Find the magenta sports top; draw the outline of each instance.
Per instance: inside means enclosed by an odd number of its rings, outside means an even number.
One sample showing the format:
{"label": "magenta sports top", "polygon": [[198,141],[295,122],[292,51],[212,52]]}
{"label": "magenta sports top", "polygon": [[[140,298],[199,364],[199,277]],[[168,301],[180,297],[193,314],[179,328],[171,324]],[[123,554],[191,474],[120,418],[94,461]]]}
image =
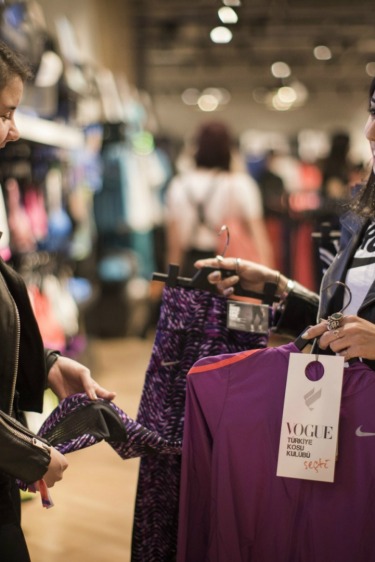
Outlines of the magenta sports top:
{"label": "magenta sports top", "polygon": [[334,483],[321,482],[276,476],[278,450],[289,356],[291,352],[300,353],[295,345],[291,343],[279,347],[204,358],[195,364],[188,374],[183,444],[177,562],[375,562],[375,372],[359,361],[345,368],[340,418],[338,456]]}

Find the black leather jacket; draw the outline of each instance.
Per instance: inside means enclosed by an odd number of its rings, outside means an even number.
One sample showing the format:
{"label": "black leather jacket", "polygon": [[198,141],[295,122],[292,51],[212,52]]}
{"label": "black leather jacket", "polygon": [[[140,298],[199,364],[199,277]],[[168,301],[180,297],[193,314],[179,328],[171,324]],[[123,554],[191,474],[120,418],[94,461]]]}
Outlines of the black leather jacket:
{"label": "black leather jacket", "polygon": [[[344,282],[349,264],[357,248],[368,225],[368,221],[349,211],[341,217],[341,235],[338,253],[322,279],[319,296],[297,284],[295,289],[289,296],[283,308],[275,317],[276,325],[276,331],[295,337],[304,331],[307,326],[316,323],[319,318],[326,318],[331,314],[340,310],[343,306],[343,292],[341,287],[334,282],[339,281]],[[375,324],[375,279],[363,303],[358,311],[357,315]],[[375,360],[364,360],[365,363],[375,370]]]}
{"label": "black leather jacket", "polygon": [[[0,259],[0,301],[1,305],[0,328],[1,351],[0,356],[0,409],[6,413],[14,415],[18,409],[42,412],[44,390],[46,385],[46,377],[49,364],[53,358],[53,352],[45,350],[37,323],[29,299],[26,287],[22,277]],[[0,425],[0,471],[4,468],[1,458],[6,456],[8,447],[17,447],[17,444],[4,425]],[[39,456],[34,454],[29,458],[25,458],[25,463],[33,462],[33,474],[38,473],[42,476],[48,467],[49,459],[43,450]],[[10,475],[17,477],[16,466],[15,472]]]}

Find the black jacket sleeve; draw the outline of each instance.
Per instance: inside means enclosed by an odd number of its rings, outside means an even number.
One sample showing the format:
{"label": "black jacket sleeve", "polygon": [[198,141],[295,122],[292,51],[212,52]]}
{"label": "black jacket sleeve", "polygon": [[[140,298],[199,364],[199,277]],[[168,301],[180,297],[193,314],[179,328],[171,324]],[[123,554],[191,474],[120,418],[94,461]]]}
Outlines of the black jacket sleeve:
{"label": "black jacket sleeve", "polygon": [[5,473],[26,483],[32,483],[40,479],[46,472],[51,459],[50,452],[50,446],[46,440],[34,434],[15,419],[0,411],[0,470]]}
{"label": "black jacket sleeve", "polygon": [[279,303],[274,313],[272,332],[279,333],[294,338],[301,334],[309,325],[316,324],[319,304],[319,296],[314,292],[307,289],[300,284],[296,282],[294,287],[285,300]]}

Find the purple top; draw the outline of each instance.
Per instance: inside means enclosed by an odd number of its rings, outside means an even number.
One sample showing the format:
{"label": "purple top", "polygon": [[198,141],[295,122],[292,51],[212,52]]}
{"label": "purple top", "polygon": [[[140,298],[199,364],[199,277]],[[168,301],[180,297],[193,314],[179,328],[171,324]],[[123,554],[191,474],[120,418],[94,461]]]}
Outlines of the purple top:
{"label": "purple top", "polygon": [[178,548],[177,562],[329,562],[375,562],[375,556],[375,432],[375,373],[359,361],[345,369],[339,431],[338,456],[334,484],[276,476],[277,461],[289,354],[299,350],[291,343],[280,347],[205,358],[197,362],[188,375],[181,478]]}

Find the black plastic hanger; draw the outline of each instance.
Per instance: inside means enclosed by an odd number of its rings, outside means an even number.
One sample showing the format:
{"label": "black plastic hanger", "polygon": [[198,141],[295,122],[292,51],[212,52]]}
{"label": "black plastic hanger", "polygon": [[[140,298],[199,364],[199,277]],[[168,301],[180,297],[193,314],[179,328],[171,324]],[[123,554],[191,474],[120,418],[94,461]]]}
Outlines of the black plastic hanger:
{"label": "black plastic hanger", "polygon": [[[183,277],[179,277],[179,266],[175,264],[170,264],[168,268],[168,273],[153,273],[152,279],[166,283],[169,287],[183,287],[189,289],[201,290],[208,291],[212,293],[217,293],[216,287],[208,281],[208,275],[215,271],[220,271],[223,279],[237,274],[235,270],[222,269],[215,267],[204,267],[198,270],[196,274],[191,278]],[[234,285],[234,295],[248,297],[258,299],[264,303],[270,305],[281,300],[276,294],[277,287],[275,283],[266,283],[264,287],[264,291],[260,293],[243,289],[240,284]]]}
{"label": "black plastic hanger", "polygon": [[311,339],[308,339],[302,338],[303,334],[312,326],[307,326],[301,333],[293,342],[296,347],[301,351],[309,344],[313,342],[315,338]]}

